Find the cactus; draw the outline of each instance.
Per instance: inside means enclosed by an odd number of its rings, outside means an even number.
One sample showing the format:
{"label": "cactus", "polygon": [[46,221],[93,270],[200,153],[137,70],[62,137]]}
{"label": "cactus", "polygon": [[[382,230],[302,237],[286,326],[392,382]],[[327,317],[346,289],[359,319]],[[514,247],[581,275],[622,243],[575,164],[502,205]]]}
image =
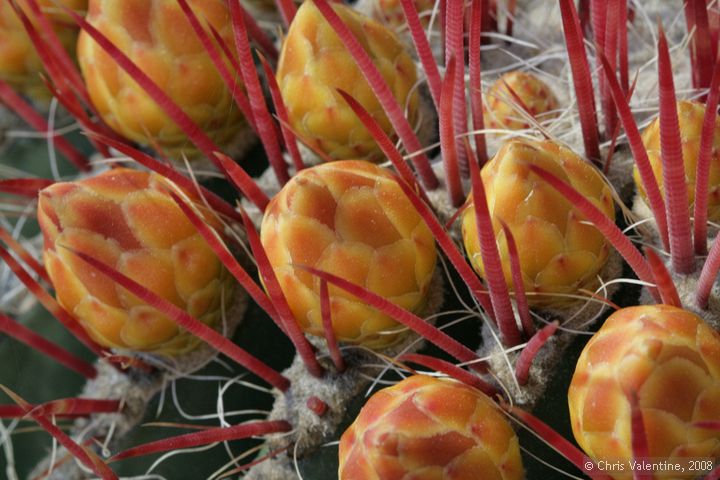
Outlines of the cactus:
{"label": "cactus", "polygon": [[[209,325],[216,326],[220,317],[222,298],[232,298],[233,284],[226,269],[167,192],[178,189],[159,175],[125,169],[116,169],[94,177],[74,182],[57,183],[40,192],[38,219],[43,232],[45,244],[43,259],[60,304],[74,314],[93,339],[102,346],[170,355],[177,355],[192,349],[198,344],[198,338],[183,331],[168,317],[118,286],[73,254],[75,250],[92,255],[127,275]],[[205,219],[220,231],[221,225],[206,212]]]}
{"label": "cactus", "polygon": [[[608,258],[609,246],[599,231],[585,223],[585,219],[573,205],[530,171],[528,165],[535,165],[552,172],[570,184],[598,206],[608,218],[614,219],[614,207],[610,189],[600,176],[585,162],[570,150],[550,141],[512,140],[504,145],[481,172],[502,262],[504,275],[508,286],[512,286],[511,260],[506,238],[501,222],[505,222],[518,245],[519,259],[524,289],[528,292],[528,302],[534,306],[566,306],[574,301],[569,295],[577,294],[580,288],[594,289],[597,284],[596,276]],[[484,267],[481,257],[473,200],[469,198],[462,217],[462,231],[465,249],[478,273],[484,276]]]}
{"label": "cactus", "polygon": [[[352,58],[312,2],[305,2],[299,9],[284,42],[277,70],[277,78],[292,126],[309,144],[334,159],[349,159],[354,158],[378,161],[382,159],[381,152],[372,137],[338,93],[338,89],[348,92],[379,122],[384,132],[392,134],[391,124],[377,99]],[[414,88],[417,81],[415,65],[396,35],[377,22],[341,5],[333,7],[358,37],[363,47],[388,83],[397,102],[404,108],[412,126],[418,114],[419,95]]]}
{"label": "cactus", "polygon": [[[720,266],[720,243],[703,231],[705,188],[714,193],[713,144],[720,88],[716,9],[703,0],[686,1],[685,22],[674,21],[678,8],[665,2],[575,1],[482,1],[433,3],[438,28],[424,29],[417,1],[399,0],[408,24],[387,29],[339,2],[278,0],[267,17],[245,9],[251,2],[151,2],[91,3],[88,20],[71,11],[68,18],[82,28],[81,53],[92,51],[142,106],[105,99],[125,109],[122,121],[104,115],[95,88],[107,80],[74,71],[75,61],[46,29],[33,36],[55,98],[48,112],[39,111],[0,80],[0,100],[42,135],[43,142],[7,131],[0,170],[0,463],[7,478],[206,478],[287,479],[386,478],[388,469],[406,478],[476,477],[481,469],[493,478],[584,476],[606,478],[605,472],[587,471],[587,456],[571,442],[565,402],[574,357],[613,307],[644,305],[640,311],[661,312],[643,328],[611,319],[587,348],[599,356],[627,347],[636,355],[662,350],[642,388],[626,397],[595,387],[603,372],[638,374],[630,365],[581,365],[573,389],[589,391],[580,409],[612,413],[627,460],[667,454],[672,438],[698,434],[714,445],[720,421],[708,399],[714,378],[717,335],[709,331],[720,324],[716,279]],[[662,184],[637,127],[657,109]],[[655,422],[646,402],[664,402],[702,415],[677,422]],[[251,129],[263,146],[247,156],[224,144],[225,138]],[[205,259],[189,273],[161,275],[174,252]],[[630,217],[633,159],[651,210],[634,205],[642,220]],[[592,458],[601,435],[587,426],[604,418],[588,414],[577,440]],[[702,128],[695,110],[689,132],[681,100],[679,124],[674,117],[679,96],[705,104]],[[189,88],[177,64],[213,72]],[[42,266],[33,213],[36,200],[47,246]],[[165,162],[183,155],[212,162],[215,169]],[[521,131],[491,123],[493,116],[526,120]],[[694,443],[685,449],[714,461],[719,453]],[[27,28],[46,23],[41,10],[29,8]],[[120,178],[144,178],[125,199]],[[526,433],[529,429],[570,461],[571,467]],[[153,323],[133,322],[133,311],[150,309]],[[683,168],[683,148],[690,146],[697,167]],[[244,305],[237,309],[218,308],[217,295]],[[57,125],[56,105],[78,123]],[[688,386],[659,396],[665,382]],[[136,33],[167,42],[142,44]],[[506,138],[485,141],[495,126]],[[526,79],[537,72],[552,88]],[[326,163],[314,164],[301,142]],[[65,134],[77,126],[88,140]],[[462,469],[476,461],[484,466],[466,474]],[[56,162],[54,147],[73,163]],[[193,104],[215,120],[195,116]],[[242,286],[230,294],[231,275]],[[696,384],[711,388],[698,397]]]}
{"label": "cactus", "polygon": [[524,475],[518,440],[512,428],[492,400],[476,390],[456,381],[417,375],[408,378],[373,395],[367,402],[354,422],[343,434],[340,440],[340,455],[339,480],[352,480],[395,478],[469,478],[477,475],[505,480],[522,479]]}

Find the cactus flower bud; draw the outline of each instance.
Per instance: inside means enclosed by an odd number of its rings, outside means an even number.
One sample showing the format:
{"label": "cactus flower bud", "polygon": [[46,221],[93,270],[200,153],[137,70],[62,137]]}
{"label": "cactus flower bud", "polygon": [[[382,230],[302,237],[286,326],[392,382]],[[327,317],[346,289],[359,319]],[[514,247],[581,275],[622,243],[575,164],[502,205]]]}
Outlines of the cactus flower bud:
{"label": "cactus flower bud", "polygon": [[[43,69],[42,63],[28,34],[9,1],[2,1],[0,5],[0,78],[19,91],[37,100],[46,100],[50,97],[50,93],[46,87],[41,76]],[[50,0],[39,0],[38,4],[51,23],[63,47],[73,56],[78,34],[78,28],[68,14],[63,11],[62,7],[71,9],[81,14],[87,9],[87,0],[61,0],[54,2]],[[18,0],[17,4],[33,23],[36,28],[39,26],[26,0]]]}
{"label": "cactus flower bud", "polygon": [[[90,0],[87,21],[110,40],[144,72],[220,146],[229,143],[242,125],[242,117],[221,77],[176,0]],[[108,125],[123,136],[144,145],[159,146],[172,155],[183,152],[189,155],[197,154],[184,133],[165,113],[134,79],[125,72],[88,34],[82,32],[78,42],[78,58],[92,102]],[[233,45],[232,26],[227,6],[220,0],[189,0],[189,4],[199,18],[213,26],[228,45]]]}
{"label": "cactus flower bud", "polygon": [[[711,459],[720,456],[720,431],[696,427],[696,422],[720,420],[720,335],[693,313],[666,304],[624,308],[612,314],[585,347],[578,361],[568,394],[571,423],[576,440],[589,456],[597,461],[625,462],[626,467],[633,458],[630,395],[636,395],[648,444],[649,458],[671,461],[689,457]],[[631,479],[633,475],[628,466],[624,472],[611,472],[614,478]],[[678,478],[677,471],[668,474],[656,473],[653,478]]]}
{"label": "cactus flower bud", "polygon": [[513,71],[505,74],[496,80],[484,96],[485,103],[484,110],[484,123],[486,128],[493,129],[519,130],[531,128],[530,124],[518,109],[519,106],[528,114],[541,123],[558,116],[559,103],[552,91],[545,83],[536,76],[530,73],[518,71]]}
{"label": "cactus flower bud", "polygon": [[[369,8],[373,17],[384,24],[389,26],[395,30],[406,29],[407,25],[406,17],[400,0],[368,0]],[[414,0],[413,3],[424,27],[427,27],[435,4],[434,0]]]}
{"label": "cactus flower bud", "polygon": [[[191,350],[199,343],[197,338],[179,328],[174,321],[161,312],[149,306],[73,254],[73,250],[85,253],[105,263],[209,325],[217,324],[221,314],[221,297],[230,298],[233,283],[228,273],[210,247],[169,195],[168,190],[181,191],[160,175],[126,169],[114,169],[94,177],[73,182],[54,184],[40,192],[38,215],[45,242],[43,255],[46,268],[54,286],[59,303],[75,315],[94,340],[103,346],[164,354],[177,354]],[[204,208],[198,206],[208,224],[219,230],[220,225]],[[194,201],[198,198],[188,192],[181,192]]]}
{"label": "cactus flower bud", "polygon": [[[607,260],[609,249],[604,237],[593,225],[587,224],[585,218],[576,208],[551,186],[532,173],[528,166],[535,165],[545,169],[571,185],[587,197],[610,218],[614,220],[614,207],[610,188],[592,166],[570,150],[550,141],[513,140],[505,144],[491,161],[484,166],[481,173],[501,257],[505,279],[511,290],[513,286],[509,252],[500,219],[507,224],[517,245],[524,286],[531,307],[561,307],[573,303],[573,299],[552,294],[575,294],[581,288],[591,288],[597,283],[596,276]],[[471,203],[462,215],[462,233],[466,252],[479,275],[485,275],[477,232],[474,208],[471,195],[467,201]]]}
{"label": "cactus flower bud", "polygon": [[376,393],[368,400],[355,421],[341,437],[339,451],[339,480],[411,479],[484,479],[517,480],[524,478],[518,439],[510,425],[491,399],[480,392],[456,381],[420,375],[415,375]]}
{"label": "cactus flower bud", "polygon": [[[392,126],[383,109],[352,56],[312,1],[307,1],[298,10],[283,45],[277,71],[277,78],[292,127],[316,147],[335,159],[361,158],[372,161],[382,160],[381,152],[370,134],[336,90],[341,89],[349,93],[376,119],[387,134],[394,135]],[[396,35],[379,23],[339,4],[332,4],[335,11],[354,33],[388,84],[399,104],[406,107],[407,115],[412,125],[417,115],[419,97],[413,90],[417,80],[415,65]]]}
{"label": "cactus flower bud", "polygon": [[[693,207],[695,196],[695,185],[698,157],[705,111],[705,105],[698,102],[682,100],[677,102],[678,117],[681,135],[682,152],[689,203],[689,210]],[[720,116],[716,116],[713,136],[709,175],[708,204],[708,221],[720,221]],[[659,119],[655,119],[643,132],[642,137],[654,174],[663,196],[665,197],[662,160]],[[633,176],[640,195],[646,200],[646,193],[642,183],[638,169],[634,167]]]}
{"label": "cactus flower bud", "polygon": [[[266,210],[261,229],[261,240],[292,311],[302,330],[315,335],[323,335],[319,278],[298,267],[308,266],[323,270],[365,287],[410,311],[417,312],[424,306],[436,263],[436,250],[432,234],[401,189],[395,176],[387,170],[365,161],[339,161],[320,165],[300,171],[272,200]],[[332,322],[338,340],[379,348],[392,344],[398,339],[399,324],[341,289],[329,285]]]}

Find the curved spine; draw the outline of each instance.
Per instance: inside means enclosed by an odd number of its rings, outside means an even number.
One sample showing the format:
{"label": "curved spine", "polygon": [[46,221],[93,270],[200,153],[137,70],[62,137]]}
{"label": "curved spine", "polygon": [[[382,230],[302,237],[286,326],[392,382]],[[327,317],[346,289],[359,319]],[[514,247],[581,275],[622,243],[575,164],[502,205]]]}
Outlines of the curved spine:
{"label": "curved spine", "polygon": [[91,256],[79,251],[68,250],[73,254],[145,302],[167,314],[172,319],[194,335],[208,343],[212,346],[275,387],[282,391],[286,391],[290,385],[289,380],[257,358],[252,355],[212,328],[204,324],[173,304],[113,268]]}
{"label": "curved spine", "polygon": [[518,249],[512,231],[502,219],[499,219],[501,225],[504,232],[507,244],[510,261],[516,306],[519,314],[525,335],[529,338],[535,333],[535,329],[531,319],[529,307],[523,281]]}
{"label": "curved spine", "polygon": [[445,169],[445,179],[450,201],[454,207],[458,207],[464,202],[464,196],[460,174],[459,156],[457,148],[455,125],[453,118],[455,82],[457,62],[453,56],[448,63],[445,77],[442,83],[442,92],[440,100],[439,125],[442,158]]}
{"label": "curved spine", "polygon": [[136,446],[115,455],[108,460],[114,462],[124,459],[147,455],[155,453],[194,447],[214,443],[265,435],[275,433],[288,432],[292,428],[289,423],[283,420],[259,421],[225,427],[210,428],[202,431],[172,437]]}
{"label": "curved spine", "polygon": [[632,154],[646,192],[649,204],[655,218],[660,237],[665,248],[669,250],[669,239],[665,203],[662,197],[645,148],[642,141],[638,127],[635,121],[627,99],[623,93],[617,80],[607,60],[600,51],[597,56],[601,59],[602,66],[610,86],[612,95],[625,131]]}
{"label": "curved spine", "polygon": [[405,353],[398,360],[402,362],[408,362],[417,364],[427,368],[431,368],[447,375],[465,384],[475,388],[492,397],[500,393],[496,388],[479,377],[451,363],[428,355],[412,353]]}
{"label": "curved spine", "polygon": [[278,140],[276,127],[265,103],[263,92],[250,47],[247,28],[243,14],[244,10],[238,1],[230,1],[229,5],[236,50],[241,68],[240,71],[244,84],[247,89],[251,109],[258,128],[258,133],[271,165],[281,186],[290,179],[286,163],[283,158]]}
{"label": "curved spine", "polygon": [[556,331],[559,325],[558,321],[554,321],[541,329],[531,338],[521,352],[516,362],[515,374],[519,384],[523,385],[527,384],[532,363],[541,348]]}
{"label": "curved spine", "polygon": [[[471,14],[468,51],[469,59],[469,81],[472,123],[474,134],[476,153],[480,166],[484,165],[488,160],[487,148],[485,134],[480,131],[484,129],[483,100],[481,74],[481,51],[480,47],[481,43],[482,25],[482,4],[484,0],[473,0],[471,8]],[[512,27],[512,13],[509,14],[507,21],[507,35],[511,35]],[[511,0],[513,10],[515,5],[514,0]]]}
{"label": "curved spine", "polygon": [[672,278],[665,265],[655,251],[650,247],[645,250],[647,260],[656,280],[655,282],[662,301],[665,304],[682,308],[682,304],[679,295]]}

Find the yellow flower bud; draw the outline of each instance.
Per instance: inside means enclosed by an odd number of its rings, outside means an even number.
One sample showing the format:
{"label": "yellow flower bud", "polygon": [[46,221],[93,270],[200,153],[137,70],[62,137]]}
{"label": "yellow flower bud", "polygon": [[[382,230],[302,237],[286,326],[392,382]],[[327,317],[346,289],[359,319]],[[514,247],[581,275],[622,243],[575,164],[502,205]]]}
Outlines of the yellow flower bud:
{"label": "yellow flower bud", "polygon": [[[593,288],[597,283],[596,276],[607,260],[609,248],[604,236],[568,201],[552,187],[531,172],[528,165],[535,165],[545,169],[571,185],[604,212],[609,218],[614,219],[614,207],[610,188],[593,167],[570,150],[550,141],[513,140],[505,144],[491,161],[482,168],[482,176],[506,281],[511,290],[513,286],[509,250],[500,219],[507,224],[514,237],[519,253],[519,261],[529,305],[539,307],[564,307],[575,300],[552,294],[576,294],[579,288]],[[479,275],[485,275],[477,232],[474,208],[471,195],[467,201],[471,203],[462,215],[462,232],[466,252]]]}
{"label": "yellow flower bud", "polygon": [[[677,102],[677,106],[682,146],[682,152],[690,211],[694,205],[696,173],[705,109],[705,105],[698,102],[681,100]],[[716,116],[713,136],[709,175],[708,204],[708,221],[720,221],[720,116]],[[655,119],[643,132],[642,139],[656,179],[660,188],[661,193],[665,198],[660,136],[660,128],[659,119]],[[646,200],[646,194],[636,165],[633,171],[633,176],[640,195]]]}
{"label": "yellow flower bud", "polygon": [[[173,0],[90,0],[87,20],[110,40],[146,74],[196,123],[221,147],[231,141],[243,124],[242,117],[216,68],[177,2]],[[78,58],[92,102],[108,125],[123,136],[144,145],[159,146],[173,157],[181,151],[189,155],[198,154],[179,126],[175,124],[135,80],[129,75],[87,34],[82,32],[78,42]],[[189,4],[201,21],[206,21],[217,30],[228,46],[233,46],[232,26],[227,6],[220,0],[189,0]]]}
{"label": "yellow flower bud", "polygon": [[[520,130],[530,128],[531,125],[526,118],[527,114],[542,123],[558,116],[559,102],[549,87],[535,75],[525,72],[513,71],[505,74],[496,80],[484,96],[484,120],[485,128],[492,129]],[[522,107],[523,112],[519,111],[518,107]]]}
{"label": "yellow flower bud", "polygon": [[[320,165],[301,171],[271,201],[265,213],[261,229],[261,240],[295,317],[303,330],[314,335],[323,335],[319,279],[299,267],[308,266],[323,270],[365,287],[410,311],[417,312],[424,306],[436,263],[436,248],[431,232],[402,191],[395,176],[387,170],[365,161],[339,161]],[[382,334],[401,328],[395,321],[342,290],[331,285],[329,289],[333,327],[338,340],[379,348],[392,344],[399,338],[397,334]]]}
{"label": "yellow flower bud", "polygon": [[[277,78],[283,99],[288,109],[289,120],[293,128],[320,150],[335,159],[360,158],[377,162],[383,158],[380,150],[370,134],[336,90],[341,89],[353,96],[377,121],[387,134],[394,136],[393,128],[382,107],[351,55],[312,1],[307,1],[298,10],[283,45],[277,71]],[[339,4],[333,4],[335,11],[358,39],[388,84],[398,103],[406,108],[407,117],[412,125],[416,118],[419,99],[413,88],[417,80],[415,65],[396,35],[379,23]]]}
{"label": "yellow flower bud", "polygon": [[[17,90],[37,100],[46,101],[50,98],[50,93],[42,80],[41,75],[44,71],[42,63],[36,50],[20,19],[15,12],[9,1],[2,1],[0,5],[0,60],[0,78]],[[71,9],[82,15],[87,8],[87,0],[60,0],[56,2],[49,0],[38,0],[41,9],[51,23],[63,47],[73,56],[79,30],[70,16],[63,11],[62,7]],[[26,0],[18,0],[17,4],[38,29],[39,24]]]}

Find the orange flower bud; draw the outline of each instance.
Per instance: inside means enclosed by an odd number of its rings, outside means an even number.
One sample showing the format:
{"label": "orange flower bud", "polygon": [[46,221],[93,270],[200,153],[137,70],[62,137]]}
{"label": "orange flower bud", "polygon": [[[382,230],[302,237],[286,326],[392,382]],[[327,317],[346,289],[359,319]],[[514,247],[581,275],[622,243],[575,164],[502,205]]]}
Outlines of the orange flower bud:
{"label": "orange flower bud", "polygon": [[[179,354],[195,347],[200,341],[179,328],[174,321],[161,312],[149,306],[73,254],[73,250],[85,253],[105,263],[209,325],[217,323],[221,313],[221,295],[230,298],[233,284],[227,271],[209,246],[169,195],[168,190],[181,191],[160,175],[126,169],[114,169],[94,177],[72,182],[55,184],[40,192],[38,215],[45,242],[44,261],[60,304],[75,315],[94,340],[103,346],[166,354]],[[204,217],[215,229],[221,226],[205,209]],[[181,192],[196,202],[197,197],[187,192]]]}
{"label": "orange flower bud", "polygon": [[516,480],[524,478],[518,439],[510,425],[491,399],[480,392],[456,381],[420,375],[414,375],[393,386],[379,391],[370,398],[354,422],[341,437],[339,451],[340,462],[339,480],[368,480],[391,478],[436,479],[465,478]]}
{"label": "orange flower bud", "polygon": [[[629,479],[633,476],[628,466],[633,457],[631,438],[631,405],[627,395],[636,394],[651,458],[673,460],[690,457],[701,458],[717,458],[720,453],[720,431],[694,427],[695,422],[720,420],[720,335],[693,313],[666,304],[624,308],[612,314],[585,347],[578,361],[568,394],[571,420],[575,438],[588,455],[597,461],[624,462],[626,471],[612,473],[614,478]],[[656,473],[654,478],[677,478],[677,474]]]}

